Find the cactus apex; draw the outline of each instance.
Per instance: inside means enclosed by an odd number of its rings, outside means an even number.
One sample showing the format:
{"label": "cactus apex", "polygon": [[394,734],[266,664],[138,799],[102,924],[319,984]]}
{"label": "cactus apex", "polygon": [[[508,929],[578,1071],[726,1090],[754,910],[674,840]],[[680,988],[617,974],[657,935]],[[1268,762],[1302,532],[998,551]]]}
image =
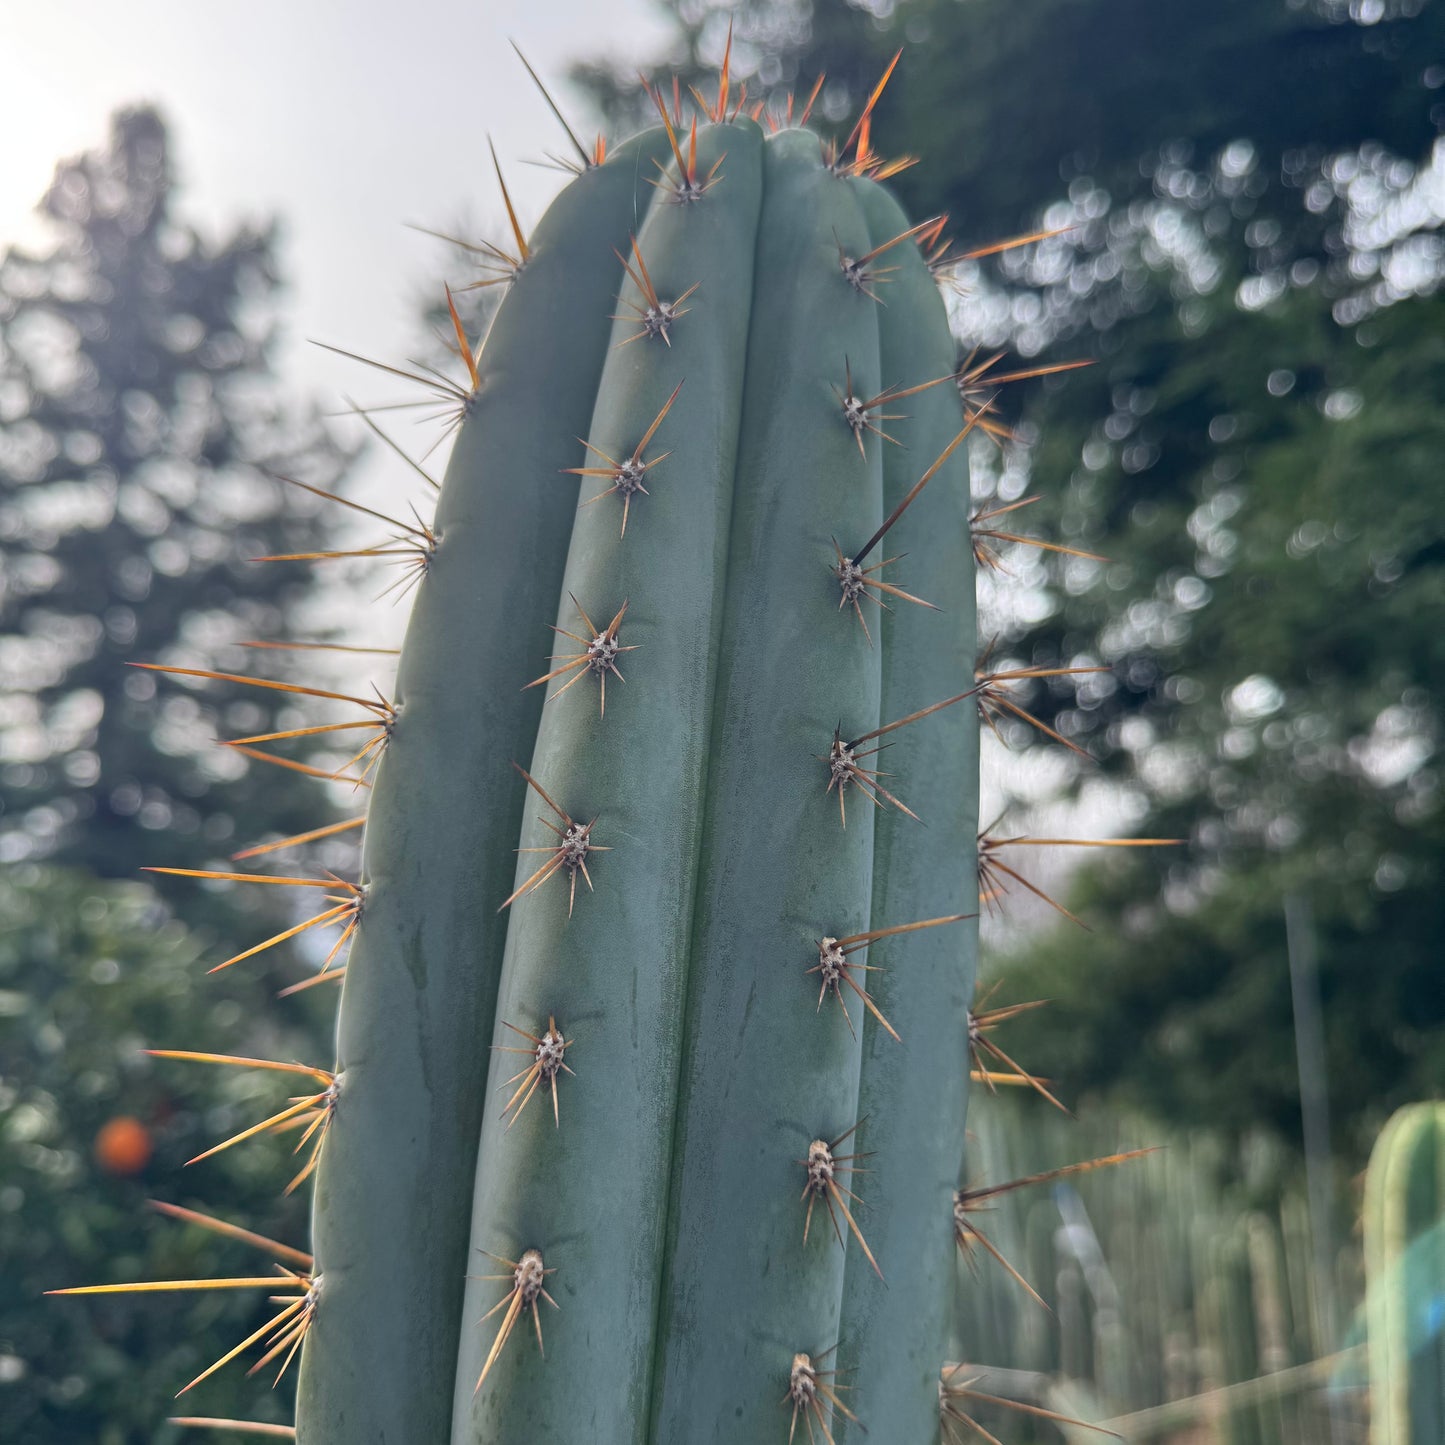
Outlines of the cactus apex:
{"label": "cactus apex", "polygon": [[729,109],[733,22],[730,17],[723,56],[720,64],[717,99],[711,105],[694,86],[689,88],[699,109],[713,124],[723,124],[736,117],[746,100],[746,84],[742,87],[734,109]]}
{"label": "cactus apex", "polygon": [[666,167],[659,161],[653,161],[660,173],[660,179],[651,180],[650,184],[662,191],[669,193],[669,200],[680,205],[696,202],[722,178],[718,173],[726,153],[719,156],[705,176],[700,177],[697,160],[697,117],[693,117],[689,134],[687,152],[685,156],[679,142],[673,120],[669,115],[661,92],[649,91],[659,111],[675,161],[678,177],[674,182],[669,176]]}
{"label": "cactus apex", "polygon": [[[901,47],[894,55],[871,92],[851,132],[840,147],[829,146],[825,154],[825,165],[836,175],[857,177],[873,175],[881,169],[891,175],[913,162],[883,163],[871,151],[871,127],[873,111],[887,86],[903,54]],[[800,123],[804,125],[823,79],[820,74]],[[854,150],[853,161],[847,159],[849,148]],[[885,179],[885,175],[876,175],[877,179]]]}

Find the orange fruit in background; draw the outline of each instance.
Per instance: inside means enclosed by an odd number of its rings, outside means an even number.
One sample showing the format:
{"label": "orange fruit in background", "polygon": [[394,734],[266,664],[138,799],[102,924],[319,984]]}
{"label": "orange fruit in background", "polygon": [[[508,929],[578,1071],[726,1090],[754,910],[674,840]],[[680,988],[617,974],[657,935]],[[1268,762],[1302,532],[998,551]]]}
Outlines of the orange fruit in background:
{"label": "orange fruit in background", "polygon": [[132,1175],[141,1171],[150,1160],[152,1152],[152,1141],[149,1131],[135,1117],[119,1116],[106,1122],[96,1134],[94,1149],[96,1159],[102,1169],[114,1175]]}

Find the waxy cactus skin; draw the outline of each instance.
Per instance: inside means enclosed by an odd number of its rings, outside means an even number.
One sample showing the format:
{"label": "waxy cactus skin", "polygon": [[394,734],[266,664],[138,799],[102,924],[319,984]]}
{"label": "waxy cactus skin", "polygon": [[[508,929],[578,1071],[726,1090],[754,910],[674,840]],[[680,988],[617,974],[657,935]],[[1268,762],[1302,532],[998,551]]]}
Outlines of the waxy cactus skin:
{"label": "waxy cactus skin", "polygon": [[[827,166],[816,136],[733,118],[681,138],[683,174],[661,129],[578,176],[539,226],[486,339],[437,510],[437,546],[403,647],[393,731],[377,774],[365,841],[366,910],[346,972],[339,1027],[341,1097],[318,1173],[314,1241],[322,1296],[303,1351],[297,1428],[307,1442],[588,1438],[608,1442],[786,1439],[785,1388],[796,1351],[842,1368],[850,1409],[918,1439],[935,1429],[955,1269],[951,1208],[963,1144],[973,933],[977,757],[977,710],[961,705],[920,720],[863,762],[919,819],[847,785],[846,821],[827,782],[834,728],[854,737],[972,687],[976,649],[965,449],[954,452],[863,565],[909,553],[879,574],[940,610],[874,593],[862,624],[841,596],[834,547],[858,549],[965,426],[942,296],[912,238],[881,252],[860,289],[843,268],[909,228],[864,166]],[[803,1245],[807,1148],[857,1127],[847,1150],[875,1155],[843,1182],[886,1287],[831,1200],[818,1203]],[[901,1036],[883,1030],[849,983],[819,999],[818,940],[938,919],[954,921],[872,943],[849,970]],[[572,1043],[561,1071],[521,1108],[501,1112],[532,1061],[519,1052],[555,1021]],[[843,411],[845,372],[854,397],[943,380],[892,409],[907,415],[856,436]],[[615,674],[583,664],[536,689],[523,686],[588,646],[623,606]],[[565,815],[591,828],[585,875],[562,862],[539,883]],[[509,1299],[525,1251],[540,1251],[550,1297]],[[621,468],[656,421],[640,475],[568,475]],[[687,295],[663,338],[647,327],[649,309]]]}
{"label": "waxy cactus skin", "polygon": [[[997,565],[997,543],[1053,546],[984,525],[1021,503],[973,513],[966,465],[970,432],[1004,434],[980,396],[991,362],[958,364],[939,285],[942,220],[911,225],[883,184],[898,167],[870,151],[869,106],[843,147],[731,104],[726,62],[718,96],[687,129],[659,95],[663,124],[606,154],[599,143],[529,237],[512,218],[516,252],[477,246],[503,296],[481,346],[471,346],[452,305],[464,382],[424,377],[456,431],[432,524],[392,523],[399,556],[415,599],[391,698],[373,700],[212,671],[192,674],[360,706],[363,719],[324,725],[359,746],[349,765],[370,790],[358,881],[215,871],[200,876],[317,889],[344,932],[321,977],[342,975],[334,1068],[158,1049],[162,1057],[301,1074],[322,1087],[246,1133],[303,1126],[314,1205],[310,1252],[247,1235],[286,1269],[279,1315],[245,1343],[283,1370],[299,1356],[295,1437],[306,1445],[500,1445],[587,1440],[602,1445],[740,1445],[789,1440],[928,1442],[968,1421],[952,1332],[959,1251],[986,1241],[963,1214],[1011,1185],[969,1190],[963,1161],[969,1076],[1047,1088],[997,1047],[992,1029],[1033,1002],[973,1013],[979,899],[1023,879],[999,850],[1057,840],[979,836],[979,721],[1035,718],[1009,697],[1012,683],[1097,668],[987,670],[975,626],[974,566]],[[100,1288],[263,1288],[252,1278]],[[226,741],[269,748],[324,729]],[[173,1208],[177,1218],[235,1236],[233,1226]]]}

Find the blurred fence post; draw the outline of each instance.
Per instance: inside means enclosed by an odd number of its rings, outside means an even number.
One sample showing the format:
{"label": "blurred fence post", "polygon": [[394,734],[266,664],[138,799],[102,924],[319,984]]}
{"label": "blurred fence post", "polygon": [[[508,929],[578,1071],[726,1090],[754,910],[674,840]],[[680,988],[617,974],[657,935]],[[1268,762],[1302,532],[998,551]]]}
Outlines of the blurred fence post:
{"label": "blurred fence post", "polygon": [[[1287,893],[1283,900],[1295,1035],[1305,1159],[1309,1222],[1313,1257],[1312,1320],[1315,1354],[1323,1355],[1337,1347],[1339,1337],[1334,1281],[1333,1181],[1325,1046],[1312,909],[1303,894]],[[1333,1445],[1344,1445],[1345,1423],[1333,1398],[1329,1409]]]}

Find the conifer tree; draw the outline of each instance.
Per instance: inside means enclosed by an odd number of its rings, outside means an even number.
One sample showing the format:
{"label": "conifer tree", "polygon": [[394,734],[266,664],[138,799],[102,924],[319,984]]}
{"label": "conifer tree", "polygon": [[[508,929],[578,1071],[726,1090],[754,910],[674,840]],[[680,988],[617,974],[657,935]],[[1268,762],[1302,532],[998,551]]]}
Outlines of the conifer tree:
{"label": "conifer tree", "polygon": [[[295,1234],[305,1213],[302,1193],[279,1197],[275,1182],[296,1140],[288,1135],[185,1164],[274,1109],[277,1090],[236,1069],[147,1056],[146,1048],[323,1058],[330,1013],[319,991],[276,1002],[277,987],[305,975],[277,948],[209,978],[206,969],[293,921],[264,888],[208,890],[140,867],[346,868],[336,845],[228,864],[234,851],[329,820],[322,782],[255,762],[215,740],[310,722],[283,694],[138,670],[139,662],[285,677],[288,653],[267,651],[260,667],[235,642],[295,636],[314,584],[306,563],[255,564],[253,557],[324,549],[332,521],[316,498],[279,475],[334,489],[349,460],[312,410],[292,403],[273,368],[281,289],[274,226],[239,226],[219,238],[200,234],[180,209],[166,125],[152,108],[119,112],[106,147],[62,163],[40,207],[50,240],[0,255],[0,864],[0,1081],[0,1222],[0,1438],[127,1442],[157,1439],[156,1391],[142,1389],[158,1328],[168,1330],[186,1379],[233,1344],[249,1301],[118,1302],[90,1321],[44,1312],[37,1296],[73,1275],[119,1277],[148,1257],[163,1274],[191,1268],[196,1232],[156,1214],[138,1244],[135,1223],[145,1199],[224,1209],[258,1229]],[[246,1381],[207,1380],[199,1409],[235,1414],[251,1396]]]}
{"label": "conifer tree", "polygon": [[[272,368],[279,291],[274,226],[240,226],[221,238],[205,237],[181,215],[165,123],[155,110],[141,107],[117,113],[107,147],[62,163],[39,208],[54,241],[43,250],[10,249],[0,260],[0,663],[9,697],[0,724],[0,857],[44,857],[104,876],[131,877],[145,864],[202,866],[270,830],[297,831],[325,820],[320,785],[213,746],[217,733],[266,732],[286,706],[255,690],[181,685],[128,667],[143,660],[244,672],[246,654],[228,645],[249,638],[286,637],[310,581],[305,564],[254,565],[255,556],[314,551],[323,537],[316,499],[279,476],[332,488],[347,460],[312,411],[291,404]],[[194,888],[175,894],[182,909],[195,899]]]}

